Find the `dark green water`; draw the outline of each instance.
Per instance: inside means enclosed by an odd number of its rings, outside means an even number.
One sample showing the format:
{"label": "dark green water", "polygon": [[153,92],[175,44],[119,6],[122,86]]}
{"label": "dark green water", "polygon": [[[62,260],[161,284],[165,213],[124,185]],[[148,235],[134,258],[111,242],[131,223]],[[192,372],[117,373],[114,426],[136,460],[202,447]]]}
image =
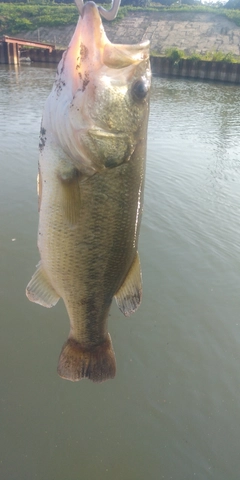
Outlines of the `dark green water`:
{"label": "dark green water", "polygon": [[0,359],[0,478],[4,480],[106,480],[239,480],[240,410],[240,135],[240,91],[238,86],[154,78],[148,141],[148,153],[144,213],[139,247],[144,277],[144,296],[142,306],[136,314],[127,320],[113,304],[109,325],[117,359],[117,375],[115,380],[98,385],[85,381],[73,384],[57,377],[56,366],[61,347],[68,334],[69,324],[62,301],[51,310],[29,303],[25,296],[25,288],[39,259],[36,244],[38,215],[37,210],[36,181],[38,153],[38,138],[42,108],[53,82],[54,69],[25,66],[19,68],[0,66],[0,220],[0,308],[1,312],[0,333],[1,342]]}

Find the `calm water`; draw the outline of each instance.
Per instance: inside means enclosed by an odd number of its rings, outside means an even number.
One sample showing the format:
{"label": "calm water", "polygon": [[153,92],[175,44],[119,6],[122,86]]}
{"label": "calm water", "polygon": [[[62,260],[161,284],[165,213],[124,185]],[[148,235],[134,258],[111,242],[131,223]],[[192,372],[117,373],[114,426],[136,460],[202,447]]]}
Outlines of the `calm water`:
{"label": "calm water", "polygon": [[38,261],[36,238],[38,216],[35,181],[37,169],[39,124],[43,105],[53,82],[54,68],[23,66],[19,68],[0,66],[0,197],[1,219],[0,242],[1,253],[0,262],[1,353],[0,370],[1,385],[0,396],[0,478],[4,480],[156,480],[239,480],[240,460],[240,151],[240,89],[236,86],[169,79],[154,79],[148,141],[148,155],[144,214],[139,247],[144,277],[144,300],[138,313],[126,320],[113,304],[109,325],[117,358],[117,378],[99,385],[86,381],[74,384],[60,379],[55,372],[58,356],[69,329],[67,317],[62,301],[51,311],[30,303],[25,297],[25,288]]}

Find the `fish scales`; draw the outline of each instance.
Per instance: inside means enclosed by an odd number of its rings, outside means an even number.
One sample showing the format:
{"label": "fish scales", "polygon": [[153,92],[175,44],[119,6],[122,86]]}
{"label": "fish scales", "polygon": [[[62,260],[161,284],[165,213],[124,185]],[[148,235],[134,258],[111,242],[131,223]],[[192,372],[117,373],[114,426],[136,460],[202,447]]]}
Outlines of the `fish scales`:
{"label": "fish scales", "polygon": [[[86,378],[99,382],[114,377],[116,368],[115,357],[107,324],[109,312],[113,296],[124,315],[128,316],[138,308],[142,294],[141,270],[137,249],[143,202],[150,75],[147,43],[137,46],[116,46],[110,43],[105,35],[97,8],[93,2],[88,2],[84,7],[82,15],[69,48],[65,54],[59,67],[54,87],[46,103],[41,128],[39,172],[39,219],[38,244],[41,260],[33,277],[26,288],[29,300],[50,308],[62,297],[70,319],[70,331],[68,339],[63,346],[58,365],[58,372],[61,377],[74,381]],[[89,61],[89,49],[85,45],[90,35],[94,50]]]}
{"label": "fish scales", "polygon": [[[119,167],[100,174],[91,176],[87,181],[81,183],[77,177],[76,181],[81,188],[81,195],[78,224],[69,228],[68,220],[64,214],[64,206],[60,203],[65,201],[59,195],[58,177],[55,175],[55,183],[51,183],[50,198],[46,198],[46,213],[43,204],[40,224],[41,238],[39,246],[42,259],[48,266],[48,270],[51,274],[51,283],[58,294],[65,302],[70,318],[74,318],[72,329],[81,331],[78,340],[82,340],[85,323],[79,322],[79,318],[85,318],[85,308],[91,304],[91,297],[95,297],[95,303],[98,307],[96,318],[91,319],[92,330],[103,328],[102,322],[99,322],[100,313],[105,306],[109,307],[109,302],[120,287],[136,254],[136,249],[133,245],[138,232],[135,233],[136,205],[138,209],[138,198],[144,176],[143,165],[137,156],[132,161]],[[49,203],[55,205],[55,211],[48,210]],[[136,176],[136,169],[140,170],[138,176],[139,182],[134,181]],[[97,324],[94,328],[94,319]],[[89,296],[89,301],[84,304]]]}

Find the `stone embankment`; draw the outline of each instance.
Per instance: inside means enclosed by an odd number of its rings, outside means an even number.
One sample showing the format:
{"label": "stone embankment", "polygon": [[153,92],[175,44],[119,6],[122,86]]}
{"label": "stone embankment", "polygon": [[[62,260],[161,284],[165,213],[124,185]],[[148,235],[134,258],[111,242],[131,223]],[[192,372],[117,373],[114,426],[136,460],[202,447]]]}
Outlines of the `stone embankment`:
{"label": "stone embankment", "polygon": [[[185,51],[188,55],[195,52],[203,54],[218,51],[240,55],[240,28],[224,17],[213,14],[175,13],[161,12],[148,14],[131,14],[119,21],[105,24],[105,29],[109,39],[114,43],[126,43],[133,44],[146,40],[150,40],[152,56],[151,61],[153,74],[216,80],[228,82],[240,83],[240,64],[234,64],[200,61],[182,60],[178,62],[173,62],[156,54],[164,55],[167,48],[176,47]],[[67,47],[74,31],[75,26],[70,25],[64,28],[50,29],[40,28],[34,32],[29,32],[24,35],[25,38],[54,44],[63,48]],[[29,51],[25,54],[31,56],[31,60],[36,62],[41,61],[57,63],[60,59],[63,51],[58,50],[52,53],[36,50]]]}
{"label": "stone embankment", "polygon": [[[185,51],[187,54],[195,52],[203,54],[207,52],[220,51],[227,53],[231,52],[236,55],[240,55],[240,28],[223,16],[211,14],[180,12],[152,12],[150,13],[131,13],[121,20],[104,24],[106,32],[110,40],[115,43],[137,43],[144,40],[149,39],[151,43],[151,51],[160,54],[164,54],[166,49],[170,47],[176,47]],[[57,28],[47,29],[42,27],[32,32],[28,32],[23,36],[29,39],[55,44],[59,47],[67,47],[72,36],[75,26],[70,25],[63,28]]]}

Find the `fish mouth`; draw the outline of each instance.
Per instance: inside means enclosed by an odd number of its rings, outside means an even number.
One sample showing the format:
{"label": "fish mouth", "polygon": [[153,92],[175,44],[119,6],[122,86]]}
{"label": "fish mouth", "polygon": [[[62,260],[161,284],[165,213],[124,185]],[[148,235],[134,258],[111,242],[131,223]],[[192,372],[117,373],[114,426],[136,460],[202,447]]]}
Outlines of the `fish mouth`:
{"label": "fish mouth", "polygon": [[[102,16],[106,19],[110,21],[115,19],[116,17],[120,6],[121,0],[112,0],[112,4],[110,9],[107,10],[101,6],[98,6],[98,9]],[[79,11],[80,15],[82,15],[82,11],[84,6],[84,1],[82,0],[75,0],[75,3]]]}
{"label": "fish mouth", "polygon": [[84,26],[84,34],[83,36],[85,44],[89,45],[89,46],[94,44],[98,48],[102,48],[106,42],[106,38],[101,19],[99,11],[95,3],[91,1],[84,4],[81,15],[82,27]]}
{"label": "fish mouth", "polygon": [[89,1],[84,4],[81,14],[82,18],[86,18],[89,14],[91,18],[100,19],[100,16],[99,11],[96,5],[93,1]]}
{"label": "fish mouth", "polygon": [[[79,44],[79,37],[82,44],[86,46],[85,51],[88,51],[88,58],[94,63],[99,61],[108,67],[116,69],[123,68],[133,64],[138,63],[144,59],[148,59],[149,55],[149,40],[145,41],[139,44],[126,45],[122,44],[114,44],[109,41],[105,32],[97,5],[93,1],[89,1],[84,4],[81,14],[79,25],[79,30],[76,31],[77,36],[76,40]],[[86,61],[86,56],[81,59]]]}

